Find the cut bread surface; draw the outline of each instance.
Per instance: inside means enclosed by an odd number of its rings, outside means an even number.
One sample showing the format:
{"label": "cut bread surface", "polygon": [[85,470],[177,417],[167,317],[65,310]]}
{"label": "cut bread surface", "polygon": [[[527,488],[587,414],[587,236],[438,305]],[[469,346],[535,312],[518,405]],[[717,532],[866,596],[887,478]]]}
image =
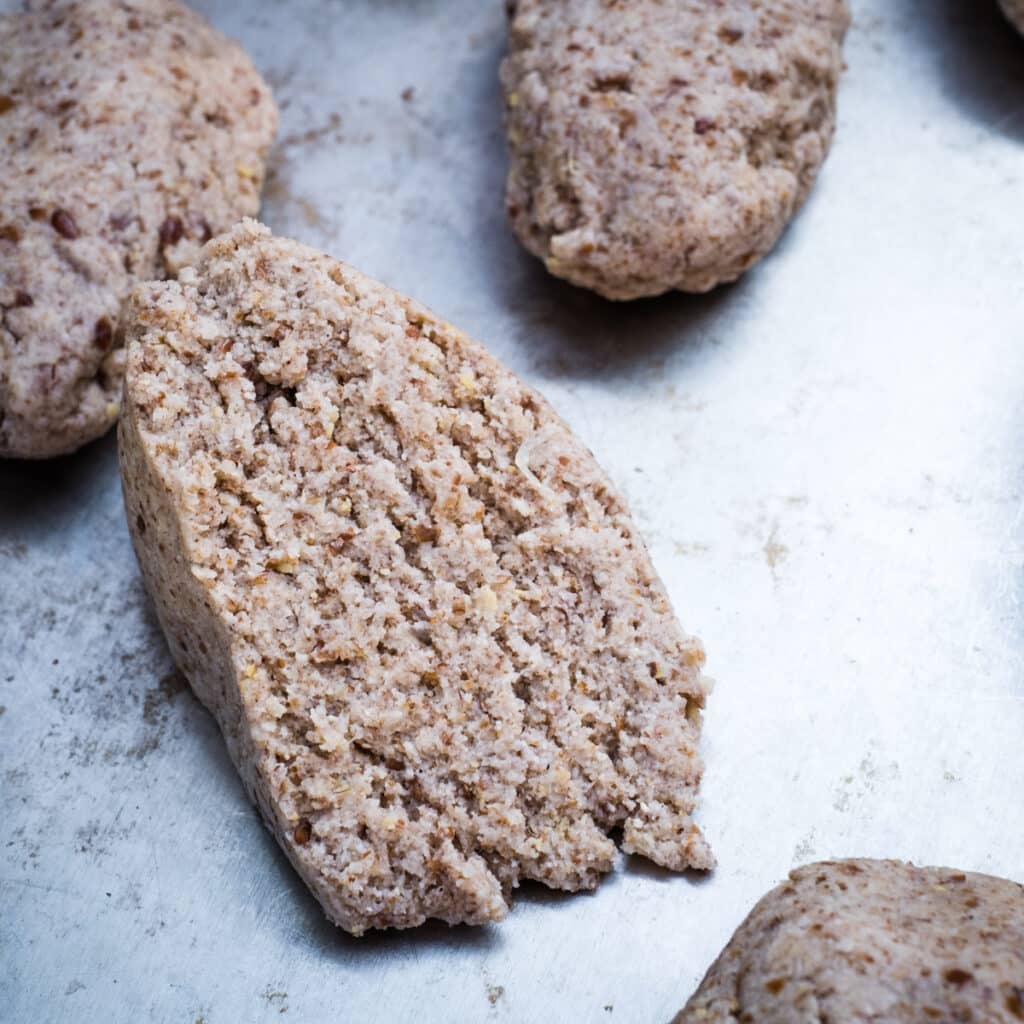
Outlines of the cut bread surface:
{"label": "cut bread surface", "polygon": [[195,270],[137,290],[126,316],[129,350],[121,447],[125,497],[134,544],[174,654],[197,693],[218,718],[234,760],[272,830],[333,921],[350,931],[417,924],[429,918],[478,924],[503,917],[511,889],[526,878],[568,891],[592,887],[613,865],[612,829],[622,828],[622,847],[675,870],[711,867],[711,852],[692,818],[700,776],[699,726],[706,693],[701,646],[682,632],[627,511],[592,456],[542,399],[480,347],[418,305],[344,265],[247,222],[207,246]]}

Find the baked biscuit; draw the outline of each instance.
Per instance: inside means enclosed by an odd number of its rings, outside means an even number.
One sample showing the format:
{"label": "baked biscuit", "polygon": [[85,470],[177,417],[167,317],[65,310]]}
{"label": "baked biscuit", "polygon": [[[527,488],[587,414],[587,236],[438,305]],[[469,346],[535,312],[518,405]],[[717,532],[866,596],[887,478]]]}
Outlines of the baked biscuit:
{"label": "baked biscuit", "polygon": [[551,273],[612,299],[632,299],[677,289],[699,293],[737,277],[772,248],[813,184],[833,134],[837,84],[842,64],[840,47],[849,16],[843,0],[767,0],[763,3],[641,0],[620,3],[609,0],[511,0],[508,54],[502,66],[510,165],[505,198],[510,224],[526,248],[543,260]]}
{"label": "baked biscuit", "polygon": [[993,1024],[1015,1024],[1024,1019],[1024,886],[1003,879],[944,868],[920,868],[896,861],[852,860],[803,866],[759,902],[734,935],[674,1024],[731,1024],[736,1021],[781,1024],[803,1021],[869,1022],[984,1021]]}
{"label": "baked biscuit", "polygon": [[0,17],[0,315],[0,456],[45,457],[70,452],[105,432],[115,421],[120,401],[123,355],[116,329],[122,300],[137,281],[172,274],[196,256],[203,242],[258,209],[264,157],[277,125],[271,93],[241,49],[211,28],[200,16],[175,0],[77,0],[73,2],[35,2],[28,12]]}

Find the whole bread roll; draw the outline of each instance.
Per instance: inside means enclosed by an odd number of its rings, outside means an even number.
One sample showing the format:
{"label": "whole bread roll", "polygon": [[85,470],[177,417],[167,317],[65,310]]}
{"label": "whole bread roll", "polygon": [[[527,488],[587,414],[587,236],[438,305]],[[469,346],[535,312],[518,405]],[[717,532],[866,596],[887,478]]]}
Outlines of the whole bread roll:
{"label": "whole bread roll", "polygon": [[138,281],[172,275],[196,257],[206,240],[258,210],[265,155],[276,131],[277,113],[270,91],[242,49],[213,29],[200,15],[175,0],[36,0],[27,12],[0,17],[0,345],[0,456],[41,458],[68,453],[106,432],[116,420],[120,403],[124,355],[116,327],[123,300]]}
{"label": "whole bread roll", "polygon": [[831,142],[848,11],[843,0],[672,0],[510,0],[509,54],[502,65],[509,156],[506,205],[511,226],[526,248],[543,260],[551,273],[612,299],[632,299],[673,290],[701,292],[738,277],[774,246],[787,222],[809,193]]}

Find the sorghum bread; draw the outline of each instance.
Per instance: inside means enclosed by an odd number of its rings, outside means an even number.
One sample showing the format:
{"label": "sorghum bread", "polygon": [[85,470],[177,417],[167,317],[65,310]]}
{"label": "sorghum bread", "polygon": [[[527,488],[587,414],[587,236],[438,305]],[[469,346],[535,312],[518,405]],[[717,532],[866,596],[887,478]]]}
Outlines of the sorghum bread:
{"label": "sorghum bread", "polygon": [[700,644],[683,634],[623,503],[591,455],[542,399],[478,345],[419,305],[333,260],[247,222],[207,245],[198,265],[173,282],[144,284],[125,311],[129,351],[120,439],[126,510],[139,561],[175,658],[201,700],[217,717],[233,759],[271,830],[331,919],[350,931],[415,925],[429,918],[477,924],[502,918],[512,889],[524,878],[569,891],[592,887],[613,865],[612,829],[622,828],[622,847],[674,870],[711,867],[712,854],[692,818],[701,770],[697,739],[707,687]]}
{"label": "sorghum bread", "polygon": [[26,12],[0,17],[0,428],[0,456],[45,457],[70,452],[105,432],[117,418],[124,358],[116,330],[121,303],[135,282],[174,273],[196,256],[203,242],[258,209],[264,157],[276,129],[276,112],[271,93],[241,49],[211,28],[200,16],[175,0],[77,0],[32,3]]}
{"label": "sorghum bread", "polygon": [[808,865],[792,872],[788,881],[765,896],[741,925],[674,1024],[725,1024],[737,1021],[784,1024],[800,1021],[872,1022],[876,1024],[918,1024],[923,1021],[984,1021],[990,1024],[1016,1024],[1024,1019],[1024,887],[1009,880],[945,868],[921,868],[895,861],[849,860]]}
{"label": "sorghum bread", "polygon": [[551,273],[612,299],[631,299],[676,289],[701,292],[739,276],[773,247],[784,227],[809,192],[830,145],[847,12],[844,0],[767,0],[763,3],[641,0],[618,4],[609,0],[510,0],[509,53],[502,66],[510,163],[505,204],[512,227],[527,249],[544,260]]}

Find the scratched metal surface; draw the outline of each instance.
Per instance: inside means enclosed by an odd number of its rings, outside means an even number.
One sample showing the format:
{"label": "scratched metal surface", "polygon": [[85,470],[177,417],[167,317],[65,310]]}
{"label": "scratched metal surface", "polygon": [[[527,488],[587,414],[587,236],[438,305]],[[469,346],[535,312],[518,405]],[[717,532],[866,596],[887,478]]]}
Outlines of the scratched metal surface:
{"label": "scratched metal surface", "polygon": [[504,39],[500,4],[477,0],[238,3],[208,0],[199,4],[215,23],[243,40],[276,87],[284,115],[264,217],[275,228],[327,249],[426,302],[470,331],[550,397],[625,490],[686,627],[704,637],[717,686],[707,716],[703,823],[721,862],[708,880],[672,877],[637,862],[622,864],[594,895],[564,897],[529,888],[503,925],[479,930],[437,928],[352,940],[327,925],[246,802],[213,723],[177,679],[141,586],[123,522],[113,439],[51,465],[0,465],[0,1016],[6,1021],[133,1021],[662,1022],[672,1016],[753,901],[798,862],[839,855],[896,856],[1024,878],[1024,638],[1021,631],[1024,329],[1024,46],[982,0],[860,0],[848,46],[837,141],[816,193],[775,254],[740,284],[705,298],[674,297],[616,309],[547,278],[504,229],[500,195],[504,165],[495,74]]}

